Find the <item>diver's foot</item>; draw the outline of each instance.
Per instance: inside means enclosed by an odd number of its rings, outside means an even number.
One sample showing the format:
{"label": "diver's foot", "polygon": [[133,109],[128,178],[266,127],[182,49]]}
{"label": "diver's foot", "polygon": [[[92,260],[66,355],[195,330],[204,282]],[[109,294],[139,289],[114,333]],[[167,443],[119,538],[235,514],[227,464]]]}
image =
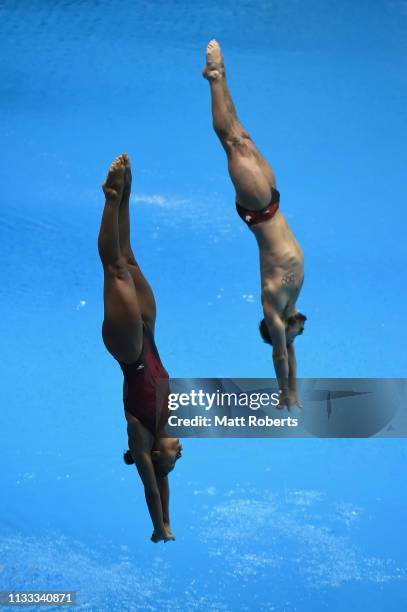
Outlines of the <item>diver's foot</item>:
{"label": "diver's foot", "polygon": [[124,162],[125,168],[124,183],[124,187],[122,197],[122,203],[128,204],[129,202],[131,190],[132,180],[131,166],[129,156],[126,154],[121,154]]}
{"label": "diver's foot", "polygon": [[206,50],[206,65],[204,68],[202,73],[205,78],[210,81],[215,81],[225,76],[225,69],[221,49],[218,43],[214,38],[208,44]]}
{"label": "diver's foot", "polygon": [[123,155],[119,155],[113,162],[110,167],[105,182],[101,185],[107,201],[117,204],[120,204],[123,193],[125,181],[124,182],[126,168]]}

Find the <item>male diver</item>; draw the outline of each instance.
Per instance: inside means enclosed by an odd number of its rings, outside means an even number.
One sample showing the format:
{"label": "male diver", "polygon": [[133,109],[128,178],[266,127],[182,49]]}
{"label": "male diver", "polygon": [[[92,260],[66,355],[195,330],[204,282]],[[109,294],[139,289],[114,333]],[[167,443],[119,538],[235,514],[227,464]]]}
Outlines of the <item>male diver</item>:
{"label": "male diver", "polygon": [[129,449],[124,455],[124,461],[128,464],[135,464],[144,486],[146,501],[154,529],[151,540],[156,543],[175,539],[170,527],[168,473],[173,469],[182,449],[178,439],[161,437],[168,417],[168,374],[161,362],[154,340],[154,330],[156,315],[156,306],[153,292],[136,261],[130,242],[129,202],[132,178],[129,158],[125,153],[116,158],[110,167],[103,187],[105,202],[98,240],[98,248],[104,272],[104,318],[102,328],[102,335],[105,346],[120,366],[124,375],[123,388],[124,413],[126,417]]}
{"label": "male diver", "polygon": [[256,237],[260,253],[261,298],[264,316],[259,326],[260,333],[264,341],[273,346],[273,361],[280,392],[280,408],[296,405],[302,408],[297,396],[296,383],[296,362],[294,346],[294,339],[304,331],[305,316],[297,310],[296,303],[304,281],[304,260],[302,251],[279,208],[280,195],[277,189],[274,172],[239,121],[227,84],[223,56],[217,40],[210,40],[206,50],[206,63],[202,75],[209,81],[211,94],[213,126],[227,155],[229,173],[236,192],[236,204],[237,212]]}

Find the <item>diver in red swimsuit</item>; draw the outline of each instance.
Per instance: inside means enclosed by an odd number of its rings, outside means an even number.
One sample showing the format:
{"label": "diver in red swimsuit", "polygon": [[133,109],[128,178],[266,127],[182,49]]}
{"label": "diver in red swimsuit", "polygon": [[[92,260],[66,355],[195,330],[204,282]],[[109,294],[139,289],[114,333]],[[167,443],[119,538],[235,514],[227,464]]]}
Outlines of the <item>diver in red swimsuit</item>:
{"label": "diver in red swimsuit", "polygon": [[301,406],[297,396],[296,383],[296,361],[294,349],[294,339],[303,332],[306,317],[297,310],[296,303],[303,284],[304,274],[304,260],[302,251],[279,208],[280,195],[277,189],[274,172],[239,121],[227,84],[223,57],[219,44],[213,39],[206,48],[206,64],[202,74],[210,83],[213,125],[227,156],[229,173],[236,192],[236,204],[237,212],[254,234],[259,245],[263,316],[259,326],[262,339],[273,346],[273,363],[280,390],[280,407]]}
{"label": "diver in red swimsuit", "polygon": [[175,540],[170,527],[168,473],[173,469],[182,449],[178,439],[161,437],[168,417],[168,374],[161,362],[154,340],[154,330],[156,315],[156,307],[153,292],[136,261],[130,243],[129,201],[131,188],[131,171],[129,158],[125,153],[116,158],[110,167],[103,189],[106,198],[98,240],[98,248],[104,271],[104,318],[102,328],[102,336],[106,348],[118,362],[123,372],[123,398],[128,437],[129,449],[123,456],[127,464],[135,464],[144,486],[146,501],[154,528],[151,538],[153,542]]}

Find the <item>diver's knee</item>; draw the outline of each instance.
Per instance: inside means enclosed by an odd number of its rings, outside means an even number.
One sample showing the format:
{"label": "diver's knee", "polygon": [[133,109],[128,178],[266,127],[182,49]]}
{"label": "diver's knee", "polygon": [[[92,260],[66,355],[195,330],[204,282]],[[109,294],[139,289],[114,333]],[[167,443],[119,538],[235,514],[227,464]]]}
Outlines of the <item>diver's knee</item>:
{"label": "diver's knee", "polygon": [[249,156],[252,150],[250,137],[247,133],[241,130],[238,130],[228,135],[225,140],[227,147],[232,153],[236,153],[243,156]]}
{"label": "diver's knee", "polygon": [[132,252],[131,248],[122,252],[122,256],[125,260],[127,265],[130,265],[139,267],[134,255],[133,250]]}
{"label": "diver's knee", "polygon": [[215,132],[221,141],[225,142],[227,138],[230,137],[231,133],[231,129],[229,125],[225,125],[224,123],[219,124],[218,122],[214,120],[212,125]]}
{"label": "diver's knee", "polygon": [[104,270],[107,275],[118,278],[122,279],[126,279],[129,275],[126,258],[120,255],[114,262],[110,262],[104,266]]}

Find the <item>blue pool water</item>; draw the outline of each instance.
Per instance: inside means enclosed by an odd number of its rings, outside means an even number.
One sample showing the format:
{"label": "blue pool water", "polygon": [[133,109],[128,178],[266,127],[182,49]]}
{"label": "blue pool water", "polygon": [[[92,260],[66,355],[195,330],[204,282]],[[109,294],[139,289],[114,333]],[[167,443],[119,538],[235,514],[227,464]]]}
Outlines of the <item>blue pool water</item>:
{"label": "blue pool water", "polygon": [[174,543],[154,546],[149,540],[151,528],[138,478],[120,459],[127,442],[121,396],[121,371],[103,347],[100,331],[103,310],[101,268],[97,252],[97,236],[103,203],[100,186],[110,161],[123,150],[131,155],[134,171],[133,245],[141,264],[154,289],[158,303],[157,340],[165,364],[173,377],[272,377],[271,351],[260,341],[255,327],[261,317],[257,245],[235,212],[223,151],[211,129],[208,84],[200,77],[206,42],[215,35],[224,48],[230,87],[243,123],[275,169],[282,207],[305,253],[306,277],[299,308],[308,315],[307,331],[297,344],[300,377],[402,377],[406,375],[405,272],[406,51],[407,5],[406,1],[284,1],[166,2],[34,1],[13,0],[0,3],[2,162],[0,166],[2,270],[0,317],[2,378],[0,427],[1,469],[0,589],[77,590],[79,610],[179,610],[370,611],[407,610],[407,582],[405,464],[405,440],[184,440],[184,456],[171,477]]}

